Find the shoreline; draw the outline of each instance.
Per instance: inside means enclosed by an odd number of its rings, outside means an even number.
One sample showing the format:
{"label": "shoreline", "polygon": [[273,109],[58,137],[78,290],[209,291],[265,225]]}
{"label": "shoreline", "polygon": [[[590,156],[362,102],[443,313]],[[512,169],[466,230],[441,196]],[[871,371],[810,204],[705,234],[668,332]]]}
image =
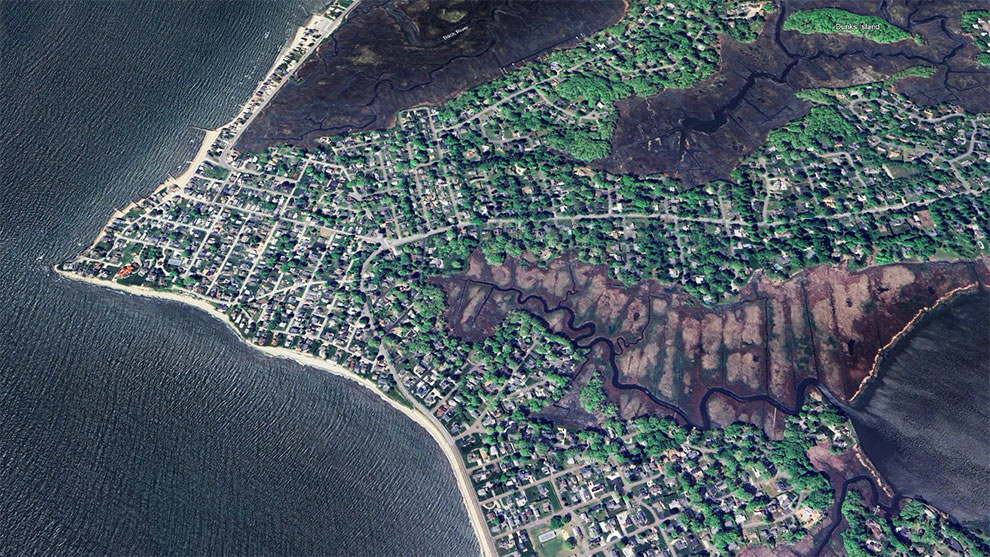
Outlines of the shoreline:
{"label": "shoreline", "polygon": [[950,291],[938,298],[932,306],[919,310],[909,322],[896,334],[891,338],[889,342],[878,350],[869,372],[861,382],[856,392],[848,400],[847,404],[851,405],[876,381],[883,359],[894,346],[907,334],[914,330],[919,321],[936,309],[959,296],[982,289],[981,284],[978,282],[973,284],[959,287]]}
{"label": "shoreline", "polygon": [[855,431],[855,427],[852,427],[853,434],[857,444],[855,448],[856,457],[859,462],[868,472],[874,483],[883,494],[893,500],[897,494],[893,488],[881,474],[872,461],[865,453],[859,440],[858,435]]}
{"label": "shoreline", "polygon": [[478,541],[481,555],[486,557],[495,555],[480,507],[471,503],[474,499],[474,493],[468,476],[461,471],[462,464],[460,453],[456,446],[448,443],[439,427],[420,411],[402,404],[390,398],[368,379],[360,376],[340,365],[287,348],[260,346],[244,338],[227,316],[205,301],[189,295],[157,290],[142,286],[126,285],[85,276],[53,266],[54,271],[63,278],[113,290],[135,296],[185,304],[200,310],[222,323],[235,334],[240,341],[268,357],[291,360],[298,364],[314,368],[351,381],[371,391],[381,400],[424,429],[444,453],[453,474],[472,528]]}
{"label": "shoreline", "polygon": [[[271,66],[231,119],[214,129],[207,130],[195,155],[177,177],[170,176],[151,191],[111,214],[86,252],[90,251],[106,237],[109,226],[149,198],[164,193],[163,200],[182,194],[205,161],[235,172],[246,172],[228,163],[228,157],[242,134],[294,73],[312,54],[321,43],[334,32],[361,0],[355,0],[346,10],[332,20],[321,13],[312,14],[280,50]],[[257,345],[244,337],[227,315],[215,307],[210,301],[191,292],[166,291],[140,286],[118,284],[112,279],[99,279],[64,270],[55,265],[53,269],[60,277],[133,295],[184,304],[201,310],[224,324],[244,343],[269,357],[291,360],[298,364],[317,369],[354,382],[374,392],[377,397],[416,423],[428,433],[444,454],[453,474],[481,555],[496,557],[496,549],[461,454],[450,435],[429,413],[419,409],[414,398],[412,407],[404,405],[388,396],[372,381],[338,364],[289,348]],[[869,371],[848,403],[852,404],[875,380],[884,356],[907,333],[914,329],[921,318],[957,296],[980,288],[979,283],[955,289],[936,300],[932,306],[921,310],[884,346],[878,351]],[[308,40],[307,29],[325,26],[325,34],[295,62],[277,84],[270,86],[270,80],[287,55]],[[881,489],[890,496],[890,488],[865,454],[857,438],[856,455]],[[211,157],[209,153],[225,133],[229,133],[226,146],[221,144],[219,156]],[[624,2],[626,12],[630,3]]]}
{"label": "shoreline", "polygon": [[[107,217],[106,222],[84,253],[91,250],[105,238],[109,225],[149,198],[167,190],[166,198],[182,192],[203,163],[209,161],[239,173],[242,169],[227,167],[223,155],[231,150],[239,137],[297,68],[305,62],[321,43],[337,29],[361,0],[355,1],[331,20],[322,12],[313,13],[293,34],[290,40],[282,47],[268,70],[259,81],[249,97],[229,120],[216,128],[207,130],[195,155],[177,177],[169,176],[151,191],[130,202],[123,209],[116,209]],[[497,552],[474,493],[473,487],[457,447],[446,440],[447,432],[420,411],[406,406],[390,398],[371,381],[337,364],[287,348],[259,346],[244,338],[227,316],[207,301],[191,294],[162,291],[143,286],[123,285],[112,281],[93,278],[61,269],[58,264],[51,266],[57,274],[64,278],[137,296],[185,304],[205,312],[228,327],[243,343],[269,357],[291,360],[298,364],[314,368],[351,381],[370,390],[381,400],[424,429],[441,449],[456,480],[457,487],[479,546],[479,554],[485,557],[495,557]],[[308,40],[307,30],[321,27],[324,34],[298,59],[277,86],[260,93],[288,54]],[[209,159],[209,153],[225,130],[233,132],[228,144],[216,162]],[[248,111],[253,111],[247,119],[238,123]]]}
{"label": "shoreline", "polygon": [[112,222],[124,216],[140,203],[170,188],[175,188],[169,195],[175,195],[185,189],[199,167],[206,161],[211,146],[219,136],[223,127],[212,130],[206,130],[201,144],[193,158],[186,162],[186,169],[177,177],[170,176],[156,187],[150,193],[130,202],[121,209],[115,209],[107,219],[107,223],[101,229],[93,241],[85,251],[90,251],[105,237],[107,228]]}
{"label": "shoreline", "polygon": [[[253,89],[250,97],[240,105],[232,117],[214,129],[194,127],[205,132],[196,154],[187,162],[183,172],[174,178],[171,174],[151,191],[130,202],[121,209],[116,209],[107,217],[106,222],[86,251],[93,249],[105,236],[107,227],[115,220],[125,215],[138,204],[170,188],[174,188],[174,194],[184,190],[201,165],[208,160],[209,152],[224,131],[231,130],[235,134],[227,148],[232,148],[241,132],[248,127],[253,119],[274,96],[284,83],[290,79],[292,72],[305,62],[315,49],[342,24],[347,15],[359,4],[361,0],[354,0],[352,4],[331,21],[322,13],[313,13],[301,26],[297,27],[289,41],[281,48],[269,68]],[[325,27],[321,40],[315,41],[312,47],[295,62],[295,66],[276,87],[262,95],[250,118],[238,125],[238,121],[251,109],[251,105],[287,55],[302,44],[307,39],[306,30]],[[222,156],[212,163],[226,167]],[[243,171],[234,167],[233,171]]]}

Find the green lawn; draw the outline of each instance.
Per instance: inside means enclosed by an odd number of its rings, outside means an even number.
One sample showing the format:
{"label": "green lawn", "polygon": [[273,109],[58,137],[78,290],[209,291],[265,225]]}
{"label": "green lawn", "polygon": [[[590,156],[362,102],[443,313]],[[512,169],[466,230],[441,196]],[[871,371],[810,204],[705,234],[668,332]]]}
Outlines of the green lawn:
{"label": "green lawn", "polygon": [[539,536],[547,532],[552,530],[549,526],[546,525],[530,530],[530,538],[538,554],[543,557],[555,557],[567,554],[567,550],[564,547],[564,543],[567,537],[563,530],[559,530],[556,537],[544,543],[539,542]]}

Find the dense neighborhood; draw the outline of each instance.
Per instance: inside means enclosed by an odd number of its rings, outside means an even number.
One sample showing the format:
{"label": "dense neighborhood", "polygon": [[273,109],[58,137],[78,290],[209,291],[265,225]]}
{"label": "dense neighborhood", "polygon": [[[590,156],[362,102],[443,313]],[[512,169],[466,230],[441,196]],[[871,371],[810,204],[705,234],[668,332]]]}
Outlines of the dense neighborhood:
{"label": "dense neighborhood", "polygon": [[[249,343],[295,350],[335,364],[372,381],[393,400],[427,414],[449,434],[461,456],[499,555],[665,555],[734,554],[749,546],[796,545],[846,516],[849,554],[883,554],[903,543],[901,532],[922,529],[931,551],[987,552],[987,540],[950,525],[936,509],[911,501],[890,524],[853,495],[835,513],[836,489],[806,455],[813,446],[833,455],[852,454],[857,443],[848,421],[816,392],[787,422],[780,439],[746,423],[702,430],[659,416],[618,419],[600,386],[608,377],[583,378],[581,400],[597,421],[585,429],[563,428],[536,416],[576,386],[586,351],[526,311],[511,312],[482,339],[453,335],[445,319],[446,293],[431,278],[459,273],[477,251],[494,267],[511,258],[537,266],[567,254],[608,267],[611,278],[630,284],[653,278],[694,295],[700,305],[729,302],[757,271],[780,278],[822,263],[864,266],[900,261],[974,257],[987,252],[990,232],[990,117],[946,106],[917,106],[892,88],[900,79],[923,79],[932,73],[924,66],[845,89],[806,89],[810,115],[772,132],[765,146],[742,160],[731,179],[692,189],[666,175],[615,175],[588,164],[608,153],[617,99],[696,84],[718,64],[717,32],[752,41],[773,5],[769,2],[635,4],[625,21],[440,106],[422,106],[400,113],[392,129],[324,138],[318,148],[277,147],[261,153],[236,153],[237,136],[346,8],[335,4],[286,56],[238,118],[221,130],[187,184],[166,186],[114,216],[94,245],[63,270],[119,284],[179,293],[216,307]],[[923,523],[940,524],[936,535]]]}

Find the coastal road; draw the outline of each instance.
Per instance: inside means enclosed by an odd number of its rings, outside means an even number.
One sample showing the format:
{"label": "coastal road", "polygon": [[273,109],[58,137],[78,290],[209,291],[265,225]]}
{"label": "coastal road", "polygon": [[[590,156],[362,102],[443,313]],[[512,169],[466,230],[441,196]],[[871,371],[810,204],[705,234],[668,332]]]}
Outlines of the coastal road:
{"label": "coastal road", "polygon": [[[498,555],[495,545],[482,513],[480,504],[465,465],[455,441],[444,426],[434,417],[431,411],[424,406],[406,390],[401,381],[397,379],[396,386],[402,395],[435,427],[456,457],[456,467],[455,474],[459,476],[467,489],[462,489],[468,513],[478,537],[482,555],[486,557],[494,557]],[[398,379],[398,375],[393,366],[388,352],[383,346],[380,351],[393,375]]]}

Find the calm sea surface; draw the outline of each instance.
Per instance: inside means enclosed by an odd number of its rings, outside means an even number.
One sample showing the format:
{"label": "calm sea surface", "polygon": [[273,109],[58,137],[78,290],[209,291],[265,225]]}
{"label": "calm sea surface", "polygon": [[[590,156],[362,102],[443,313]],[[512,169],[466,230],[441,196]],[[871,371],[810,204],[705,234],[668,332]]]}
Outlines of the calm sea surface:
{"label": "calm sea surface", "polygon": [[896,491],[906,496],[919,496],[962,521],[988,528],[990,520],[990,292],[963,296],[926,316],[911,333],[904,337],[882,363],[878,379],[849,412],[867,454]]}
{"label": "calm sea surface", "polygon": [[201,134],[189,126],[212,128],[230,119],[292,32],[323,0],[272,2],[111,2],[85,1],[0,2],[0,357],[0,554],[216,554],[459,555],[479,552],[445,458],[424,431],[359,387],[319,371],[263,356],[244,345],[220,323],[182,304],[143,299],[59,278],[50,267],[77,254],[93,239],[113,209],[149,192],[196,150]]}

